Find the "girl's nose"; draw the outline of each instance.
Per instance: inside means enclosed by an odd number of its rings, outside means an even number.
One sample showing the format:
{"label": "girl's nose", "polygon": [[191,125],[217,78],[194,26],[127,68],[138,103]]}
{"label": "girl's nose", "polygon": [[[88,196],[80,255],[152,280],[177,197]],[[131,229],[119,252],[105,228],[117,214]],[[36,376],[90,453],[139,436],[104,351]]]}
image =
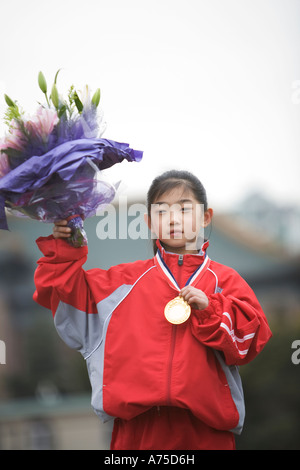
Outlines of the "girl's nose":
{"label": "girl's nose", "polygon": [[180,212],[175,210],[171,211],[170,212],[170,222],[171,224],[180,223],[181,221]]}

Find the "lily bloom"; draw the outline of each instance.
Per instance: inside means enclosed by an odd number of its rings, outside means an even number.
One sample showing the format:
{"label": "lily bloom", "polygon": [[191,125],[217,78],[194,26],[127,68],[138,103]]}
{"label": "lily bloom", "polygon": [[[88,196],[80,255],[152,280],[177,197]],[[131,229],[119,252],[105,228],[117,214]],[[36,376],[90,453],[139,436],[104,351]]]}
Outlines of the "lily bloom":
{"label": "lily bloom", "polygon": [[14,149],[18,151],[23,151],[27,144],[27,142],[26,138],[24,134],[20,128],[20,124],[14,118],[11,122],[9,130],[2,143],[1,146],[3,149],[8,148]]}
{"label": "lily bloom", "polygon": [[[5,153],[1,153],[0,151],[0,178],[1,178],[10,171],[10,169],[7,155]],[[0,142],[0,150],[2,145]]]}
{"label": "lily bloom", "polygon": [[44,142],[47,142],[49,136],[52,132],[54,128],[59,121],[59,119],[56,111],[52,109],[48,109],[41,106],[38,110],[36,115],[33,120],[29,120],[25,123],[25,127],[29,134],[33,137],[40,139]]}

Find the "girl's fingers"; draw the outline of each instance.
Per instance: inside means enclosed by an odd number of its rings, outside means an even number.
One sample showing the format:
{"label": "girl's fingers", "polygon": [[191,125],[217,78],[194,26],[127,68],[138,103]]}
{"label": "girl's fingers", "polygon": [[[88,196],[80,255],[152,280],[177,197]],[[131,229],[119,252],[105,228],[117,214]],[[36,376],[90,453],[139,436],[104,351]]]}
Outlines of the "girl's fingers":
{"label": "girl's fingers", "polygon": [[55,222],[53,229],[53,234],[54,238],[69,238],[71,234],[71,228],[66,226],[68,222],[65,220],[61,220],[63,221],[59,221]]}
{"label": "girl's fingers", "polygon": [[57,226],[64,226],[68,224],[68,221],[64,219],[62,220],[56,221],[54,224]]}
{"label": "girl's fingers", "polygon": [[202,291],[191,286],[186,286],[180,291],[180,295],[186,299],[187,299],[194,295],[198,296],[202,297],[201,296],[205,295]]}
{"label": "girl's fingers", "polygon": [[181,290],[180,294],[184,299],[186,301],[195,308],[194,305],[199,309],[203,309],[207,307],[209,303],[208,299],[205,293],[199,289],[197,289],[191,286],[186,286]]}

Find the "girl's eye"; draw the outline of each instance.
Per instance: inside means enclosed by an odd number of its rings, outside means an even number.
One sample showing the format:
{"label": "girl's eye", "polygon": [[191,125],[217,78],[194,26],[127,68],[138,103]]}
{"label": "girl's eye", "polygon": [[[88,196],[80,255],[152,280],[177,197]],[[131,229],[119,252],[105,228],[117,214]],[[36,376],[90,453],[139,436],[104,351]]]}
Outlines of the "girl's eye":
{"label": "girl's eye", "polygon": [[187,206],[185,206],[181,209],[183,213],[184,211],[184,213],[192,211],[192,207],[190,206],[185,207]]}
{"label": "girl's eye", "polygon": [[162,216],[166,214],[168,212],[165,210],[156,210],[154,214],[156,216]]}

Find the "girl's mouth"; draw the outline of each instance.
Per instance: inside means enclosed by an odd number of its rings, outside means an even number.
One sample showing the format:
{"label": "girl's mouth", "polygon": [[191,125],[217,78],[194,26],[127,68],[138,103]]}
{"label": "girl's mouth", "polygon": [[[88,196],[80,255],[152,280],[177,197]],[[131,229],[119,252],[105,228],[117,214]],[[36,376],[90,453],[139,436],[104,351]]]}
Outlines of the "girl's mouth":
{"label": "girl's mouth", "polygon": [[183,235],[182,231],[180,230],[171,230],[169,233],[170,238],[174,238],[181,239]]}

